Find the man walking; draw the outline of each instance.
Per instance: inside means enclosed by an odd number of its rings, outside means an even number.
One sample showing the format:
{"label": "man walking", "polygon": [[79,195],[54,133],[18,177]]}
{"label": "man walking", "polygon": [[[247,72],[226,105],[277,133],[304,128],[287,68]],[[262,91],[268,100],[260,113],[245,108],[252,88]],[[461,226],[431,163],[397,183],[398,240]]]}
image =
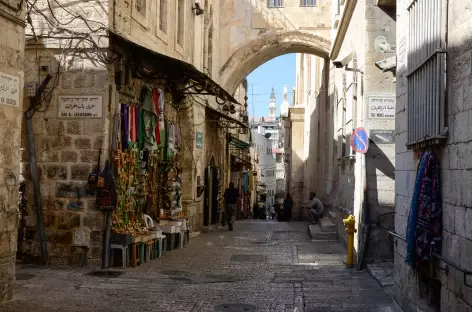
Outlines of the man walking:
{"label": "man walking", "polygon": [[323,217],[324,209],[322,202],[316,197],[316,193],[312,192],[310,192],[310,199],[308,203],[308,204],[301,206],[308,209],[308,214],[310,217],[310,222],[314,224],[318,223],[319,219]]}
{"label": "man walking", "polygon": [[237,208],[237,201],[239,196],[239,192],[238,191],[234,186],[234,182],[230,181],[229,186],[225,191],[224,196],[225,213],[228,226],[229,230],[232,231],[233,229],[233,216],[235,216]]}

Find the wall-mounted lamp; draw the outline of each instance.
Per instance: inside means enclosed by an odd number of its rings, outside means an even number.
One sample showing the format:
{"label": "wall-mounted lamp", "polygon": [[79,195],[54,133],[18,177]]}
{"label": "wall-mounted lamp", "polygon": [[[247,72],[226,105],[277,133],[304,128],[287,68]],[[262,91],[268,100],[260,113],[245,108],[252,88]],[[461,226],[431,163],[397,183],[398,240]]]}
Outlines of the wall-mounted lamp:
{"label": "wall-mounted lamp", "polygon": [[204,14],[204,10],[200,7],[199,3],[195,3],[195,7],[192,7],[192,10],[195,10],[196,17],[197,16]]}

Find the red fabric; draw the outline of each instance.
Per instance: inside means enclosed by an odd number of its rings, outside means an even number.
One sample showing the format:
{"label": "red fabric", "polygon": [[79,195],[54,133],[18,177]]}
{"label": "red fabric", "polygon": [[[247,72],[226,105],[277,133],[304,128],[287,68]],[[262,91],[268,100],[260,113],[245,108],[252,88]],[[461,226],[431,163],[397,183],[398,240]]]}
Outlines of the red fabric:
{"label": "red fabric", "polygon": [[160,115],[159,108],[159,93],[158,89],[154,88],[152,92],[152,97],[155,110],[157,114],[157,118],[155,132],[156,142],[158,146],[161,142],[160,137],[159,116]]}
{"label": "red fabric", "polygon": [[135,110],[135,106],[131,106],[129,115],[130,117],[130,139],[132,142],[136,142],[136,125]]}

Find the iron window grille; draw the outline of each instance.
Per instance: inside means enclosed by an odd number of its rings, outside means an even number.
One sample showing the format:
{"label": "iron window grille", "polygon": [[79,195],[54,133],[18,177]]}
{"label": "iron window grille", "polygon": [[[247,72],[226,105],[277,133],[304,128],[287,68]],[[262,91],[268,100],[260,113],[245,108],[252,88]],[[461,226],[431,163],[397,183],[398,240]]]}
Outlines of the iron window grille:
{"label": "iron window grille", "polygon": [[407,53],[407,85],[408,91],[407,104],[408,132],[407,145],[408,149],[415,149],[421,147],[440,144],[447,136],[445,132],[446,92],[446,60],[447,44],[446,39],[447,11],[446,0],[413,0],[407,9],[409,19]]}

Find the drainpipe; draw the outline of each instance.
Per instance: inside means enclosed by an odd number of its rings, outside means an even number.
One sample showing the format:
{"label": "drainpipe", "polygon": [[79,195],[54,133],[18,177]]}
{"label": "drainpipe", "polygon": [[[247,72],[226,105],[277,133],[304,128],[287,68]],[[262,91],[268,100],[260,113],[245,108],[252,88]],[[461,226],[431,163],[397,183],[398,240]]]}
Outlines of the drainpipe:
{"label": "drainpipe", "polygon": [[33,135],[32,118],[35,112],[36,107],[40,102],[41,96],[52,77],[49,73],[37,90],[35,96],[31,98],[30,107],[24,114],[26,125],[28,144],[28,155],[30,166],[33,188],[33,192],[37,222],[36,223],[36,229],[38,233],[40,241],[40,247],[41,261],[43,265],[47,265],[49,261],[48,253],[44,228],[44,221],[39,181],[35,149],[35,144]]}

